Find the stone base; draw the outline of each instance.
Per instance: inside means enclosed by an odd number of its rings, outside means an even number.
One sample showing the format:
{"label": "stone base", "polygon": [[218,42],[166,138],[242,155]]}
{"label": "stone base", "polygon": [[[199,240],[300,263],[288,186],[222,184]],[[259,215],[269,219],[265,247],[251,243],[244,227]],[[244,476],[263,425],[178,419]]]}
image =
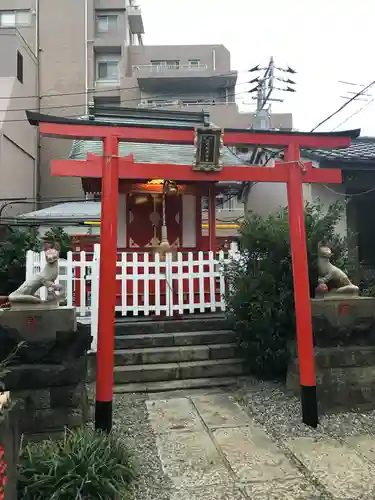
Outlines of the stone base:
{"label": "stone base", "polygon": [[[352,410],[375,410],[375,347],[351,346],[345,347],[316,348],[315,353],[317,384],[317,390],[320,412],[336,412]],[[295,395],[299,397],[300,388],[298,361],[294,356],[289,365],[286,385]]]}
{"label": "stone base", "polygon": [[12,305],[12,309],[2,309],[0,312],[0,326],[5,328],[17,330],[20,336],[26,341],[47,341],[55,340],[57,332],[62,331],[75,331],[77,327],[76,315],[76,311],[74,307],[61,307],[49,305],[35,304],[18,304]]}
{"label": "stone base", "polygon": [[54,387],[29,391],[25,390],[12,392],[12,398],[17,400],[20,410],[20,415],[19,424],[20,432],[29,436],[36,436],[40,439],[44,436],[47,438],[61,435],[65,428],[74,428],[82,426],[87,422],[89,414],[88,396],[84,382],[71,386]]}
{"label": "stone base", "polygon": [[52,330],[48,338],[44,334],[41,339],[37,330],[33,333],[25,335],[24,331],[20,333],[17,329],[1,325],[0,320],[0,362],[13,355],[17,349],[17,355],[12,364],[25,365],[33,365],[42,364],[46,365],[55,364],[67,364],[84,355],[90,347],[92,339],[89,325],[78,324],[75,330]]}
{"label": "stone base", "polygon": [[319,347],[330,347],[352,345],[375,345],[375,298],[369,297],[327,297],[323,299],[311,299],[312,319],[315,345]]}

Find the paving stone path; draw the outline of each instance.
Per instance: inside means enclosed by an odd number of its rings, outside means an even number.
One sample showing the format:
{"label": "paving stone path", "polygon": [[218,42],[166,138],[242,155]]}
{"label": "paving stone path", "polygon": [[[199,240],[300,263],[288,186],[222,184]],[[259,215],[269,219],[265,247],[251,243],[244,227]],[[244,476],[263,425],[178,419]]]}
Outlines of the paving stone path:
{"label": "paving stone path", "polygon": [[349,500],[373,500],[375,496],[375,437],[366,434],[348,438],[342,442],[331,438],[316,439],[309,437],[287,438],[277,445],[255,421],[228,395],[224,393],[168,397],[167,399],[151,399],[146,402],[150,422],[156,435],[158,452],[164,471],[174,485],[171,500]]}

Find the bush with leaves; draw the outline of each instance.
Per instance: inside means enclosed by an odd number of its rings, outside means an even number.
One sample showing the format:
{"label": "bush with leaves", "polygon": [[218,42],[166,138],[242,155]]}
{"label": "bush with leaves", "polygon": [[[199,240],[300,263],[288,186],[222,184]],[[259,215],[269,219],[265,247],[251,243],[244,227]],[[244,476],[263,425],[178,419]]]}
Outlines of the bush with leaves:
{"label": "bush with leaves", "polygon": [[[241,259],[230,264],[226,271],[230,287],[230,292],[227,297],[228,308],[235,322],[239,343],[247,359],[250,372],[262,378],[285,378],[288,360],[288,342],[295,337],[295,320],[292,264],[289,237],[288,209],[284,209],[279,212],[264,218],[253,213],[240,229],[239,241],[241,252]],[[305,218],[309,268],[310,292],[312,297],[317,283],[317,250],[320,242],[329,245],[333,252],[332,262],[350,273],[351,269],[347,240],[336,232],[336,227],[343,214],[343,206],[339,203],[332,204],[326,211],[318,202],[305,206]]]}
{"label": "bush with leaves", "polygon": [[6,228],[3,235],[0,244],[0,294],[7,295],[19,287],[24,282],[26,273],[26,252],[29,250],[40,251],[42,246],[41,241],[37,234],[37,229]]}
{"label": "bush with leaves", "polygon": [[68,251],[72,251],[73,247],[73,242],[72,237],[65,232],[63,228],[59,227],[53,227],[45,233],[44,237],[45,241],[52,244],[55,243],[59,243],[60,247],[60,258],[66,259]]}
{"label": "bush with leaves", "polygon": [[134,466],[122,436],[114,434],[105,434],[87,428],[67,432],[63,440],[57,441],[50,440],[37,443],[30,443],[21,450],[19,465],[18,498],[24,500],[80,500],[127,499],[130,485],[135,476]]}

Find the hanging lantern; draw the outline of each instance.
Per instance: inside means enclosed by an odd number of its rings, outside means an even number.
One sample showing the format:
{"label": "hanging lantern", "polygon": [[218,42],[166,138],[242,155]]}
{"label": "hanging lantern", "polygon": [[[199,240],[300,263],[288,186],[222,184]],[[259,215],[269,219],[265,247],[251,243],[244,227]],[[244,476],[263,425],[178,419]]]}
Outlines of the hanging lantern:
{"label": "hanging lantern", "polygon": [[169,195],[174,195],[178,193],[178,188],[176,182],[174,181],[167,180],[164,184],[165,193]]}

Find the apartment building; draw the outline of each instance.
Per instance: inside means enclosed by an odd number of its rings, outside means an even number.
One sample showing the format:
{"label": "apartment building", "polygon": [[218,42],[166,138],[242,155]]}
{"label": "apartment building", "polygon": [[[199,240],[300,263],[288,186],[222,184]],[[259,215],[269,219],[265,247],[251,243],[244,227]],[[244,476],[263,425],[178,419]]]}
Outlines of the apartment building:
{"label": "apartment building", "polygon": [[[251,127],[254,114],[239,112],[236,102],[237,71],[231,70],[229,52],[223,45],[157,46],[143,46],[144,25],[141,8],[130,0],[0,0],[0,33],[4,42],[0,49],[11,62],[0,70],[1,77],[15,82],[13,87],[8,89],[4,80],[1,95],[10,97],[8,106],[22,110],[11,115],[24,118],[22,108],[37,109],[50,114],[69,116],[81,116],[87,113],[89,104],[93,102],[102,105],[134,107],[164,107],[195,111],[203,109],[209,111],[212,121],[219,126],[234,127]],[[33,163],[33,183],[29,182],[27,189],[44,200],[66,197],[80,198],[84,195],[80,179],[50,177],[50,163],[53,158],[68,157],[72,142],[42,137],[38,143],[35,130],[22,121],[12,127],[17,136],[16,143],[28,144],[30,159]],[[271,120],[272,128],[292,128],[291,114],[273,114]],[[20,43],[24,67],[22,85],[17,79],[17,56],[10,56],[10,47],[17,52]],[[29,172],[26,163],[16,158],[20,171]],[[23,95],[32,95],[40,97],[27,100],[15,99]],[[13,187],[9,185],[9,196],[18,196]],[[34,87],[27,87],[32,80]]]}
{"label": "apartment building", "polygon": [[[37,130],[31,130],[29,125],[25,120],[25,114],[23,110],[26,107],[34,108],[37,104],[37,63],[35,55],[18,31],[13,27],[8,27],[0,30],[0,156],[0,200],[5,200],[16,197],[34,199],[36,195],[38,182],[38,163]],[[13,215],[34,207],[30,204],[22,204],[18,203],[7,209],[6,215]],[[1,23],[6,23],[8,19],[4,16],[0,16]]]}

